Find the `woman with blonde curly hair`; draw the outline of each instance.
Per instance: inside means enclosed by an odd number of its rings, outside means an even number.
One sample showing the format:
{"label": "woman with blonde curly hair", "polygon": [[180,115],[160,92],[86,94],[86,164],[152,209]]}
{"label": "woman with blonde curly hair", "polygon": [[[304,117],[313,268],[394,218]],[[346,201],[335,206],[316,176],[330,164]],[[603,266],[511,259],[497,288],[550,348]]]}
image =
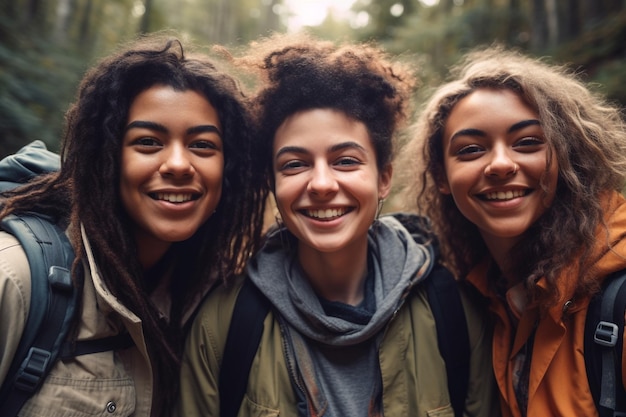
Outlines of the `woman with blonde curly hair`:
{"label": "woman with blonde curly hair", "polygon": [[[498,47],[492,47],[468,54],[455,71],[453,80],[437,89],[421,115],[407,155],[413,167],[414,178],[420,178],[415,193],[420,211],[430,217],[440,238],[445,260],[458,276],[470,282],[488,298],[495,318],[493,364],[502,399],[504,416],[598,415],[592,394],[597,387],[587,384],[584,354],[585,321],[589,303],[607,276],[626,267],[626,202],[620,192],[626,176],[626,129],[620,110],[590,90],[569,70]],[[626,383],[626,363],[622,358],[622,384]]]}
{"label": "woman with blonde curly hair", "polygon": [[[281,220],[267,235],[265,245],[248,265],[246,276],[236,286],[220,288],[211,294],[192,327],[183,362],[181,412],[185,416],[216,415],[254,416],[262,412],[273,415],[302,416],[419,416],[490,415],[497,404],[490,365],[489,332],[484,320],[464,292],[459,299],[470,323],[471,363],[466,397],[462,397],[455,415],[448,390],[446,367],[438,346],[436,326],[424,284],[441,267],[430,231],[420,228],[415,215],[379,215],[381,204],[390,193],[394,140],[408,113],[408,105],[414,82],[412,72],[391,60],[377,47],[365,44],[335,44],[306,37],[293,39],[290,35],[273,37],[254,44],[243,60],[246,67],[259,72],[264,82],[252,101],[252,113],[256,115],[264,170],[262,174],[274,195]],[[242,403],[227,415],[223,399],[234,393],[220,391],[221,365],[235,301],[243,285],[250,285],[269,301],[270,311],[263,323],[263,332],[250,369]]]}

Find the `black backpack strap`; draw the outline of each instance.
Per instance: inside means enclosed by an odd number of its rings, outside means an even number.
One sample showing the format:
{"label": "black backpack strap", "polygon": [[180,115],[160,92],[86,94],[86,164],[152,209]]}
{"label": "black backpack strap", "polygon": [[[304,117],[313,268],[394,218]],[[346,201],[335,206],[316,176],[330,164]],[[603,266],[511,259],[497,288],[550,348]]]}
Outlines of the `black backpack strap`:
{"label": "black backpack strap", "polygon": [[446,364],[446,370],[449,392],[452,406],[457,417],[463,416],[469,383],[469,371],[470,355],[469,334],[464,310],[459,291],[458,283],[450,271],[443,267],[438,265],[433,270],[425,281],[429,302],[436,324],[439,350]]}
{"label": "black backpack strap", "polygon": [[624,316],[626,309],[626,271],[621,271],[606,278],[601,292],[590,300],[585,327],[585,361],[590,388],[599,413],[600,417],[626,417],[626,391],[622,382],[622,366],[621,361],[624,331]]}
{"label": "black backpack strap", "polygon": [[103,338],[78,341],[72,341],[66,340],[63,344],[59,356],[60,359],[67,360],[78,356],[103,352],[110,351],[114,351],[127,349],[133,346],[134,342],[129,333],[123,333],[118,335]]}
{"label": "black backpack strap", "polygon": [[26,400],[38,389],[58,354],[61,345],[67,334],[75,311],[76,297],[71,278],[70,272],[74,254],[71,246],[63,231],[57,226],[43,217],[35,214],[9,215],[3,219],[1,227],[16,236],[27,255],[31,276],[31,300],[29,313],[23,335],[0,393],[0,406],[3,416],[11,416],[16,415]]}
{"label": "black backpack strap", "polygon": [[237,298],[233,313],[223,354],[222,363],[219,376],[220,417],[235,417],[239,411],[247,386],[250,368],[257,351],[263,332],[263,322],[270,308],[270,301],[246,278]]}

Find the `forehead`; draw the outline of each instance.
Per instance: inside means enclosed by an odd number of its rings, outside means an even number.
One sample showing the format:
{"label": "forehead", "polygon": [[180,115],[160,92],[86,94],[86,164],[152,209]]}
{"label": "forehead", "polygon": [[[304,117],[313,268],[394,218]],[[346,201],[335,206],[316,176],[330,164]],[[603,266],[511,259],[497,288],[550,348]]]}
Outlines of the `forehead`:
{"label": "forehead", "polygon": [[509,89],[480,88],[473,91],[461,99],[454,105],[449,114],[445,124],[445,130],[448,134],[450,130],[461,126],[466,127],[474,127],[477,125],[485,125],[494,126],[501,124],[513,123],[523,119],[535,119],[539,120],[539,114],[516,92]]}
{"label": "forehead", "polygon": [[339,143],[348,141],[356,143],[368,151],[374,152],[370,136],[366,126],[363,122],[351,118],[343,112],[332,109],[313,109],[295,113],[284,120],[275,133],[273,147],[274,153],[286,146],[297,146],[311,151],[318,150],[325,150]]}

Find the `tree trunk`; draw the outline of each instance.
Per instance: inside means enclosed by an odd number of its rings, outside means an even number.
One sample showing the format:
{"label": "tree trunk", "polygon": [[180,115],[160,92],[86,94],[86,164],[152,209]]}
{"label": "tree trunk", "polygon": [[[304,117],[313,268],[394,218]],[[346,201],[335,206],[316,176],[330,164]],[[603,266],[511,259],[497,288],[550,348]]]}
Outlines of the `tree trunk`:
{"label": "tree trunk", "polygon": [[540,51],[546,46],[548,39],[548,33],[546,17],[545,4],[543,0],[532,0],[531,7],[531,20],[532,24],[531,31],[531,48],[536,51]]}
{"label": "tree trunk", "polygon": [[547,39],[549,48],[554,48],[558,45],[559,33],[559,22],[558,9],[557,5],[556,0],[546,0],[545,3],[546,19],[547,35]]}
{"label": "tree trunk", "polygon": [[150,22],[153,3],[153,0],[145,0],[144,3],[144,8],[145,10],[140,23],[140,28],[139,30],[141,34],[144,34],[149,32],[150,28]]}

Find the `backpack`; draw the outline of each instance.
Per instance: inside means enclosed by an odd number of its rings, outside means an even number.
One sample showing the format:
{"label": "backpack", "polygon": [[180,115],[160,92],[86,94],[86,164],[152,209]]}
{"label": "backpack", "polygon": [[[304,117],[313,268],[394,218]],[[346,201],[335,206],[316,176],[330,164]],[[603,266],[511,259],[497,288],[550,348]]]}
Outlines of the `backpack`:
{"label": "backpack", "polygon": [[[619,271],[605,279],[602,291],[591,300],[586,318],[585,339],[585,360],[589,383],[600,417],[626,417],[626,393],[621,383],[621,350],[624,333],[624,316],[626,309],[626,271]],[[252,284],[246,279],[236,301],[226,342],[219,377],[220,417],[236,417],[247,387],[249,371],[263,332],[263,322],[270,308],[269,300]],[[469,380],[469,336],[457,284],[450,272],[440,267],[434,269],[425,281],[428,298],[435,319],[439,348],[445,363],[451,402],[456,416],[462,416]]]}
{"label": "backpack", "polygon": [[[23,404],[39,387],[45,376],[58,355],[61,345],[67,334],[75,312],[76,298],[70,275],[71,264],[74,258],[73,250],[63,231],[48,218],[40,214],[30,213],[8,215],[0,223],[0,228],[16,237],[26,254],[31,274],[31,304],[24,330],[10,368],[0,391],[0,407],[3,411],[3,415],[16,415]],[[14,154],[6,157],[0,161],[0,190],[5,191],[14,188],[43,173],[57,171],[61,165],[59,156],[47,150],[45,144],[40,141],[34,141]]]}
{"label": "backpack", "polygon": [[[127,334],[97,340],[69,343],[66,339],[75,318],[78,293],[74,289],[71,277],[71,266],[74,259],[73,249],[62,228],[45,215],[38,213],[15,213],[0,220],[0,229],[12,234],[18,239],[27,257],[31,276],[31,303],[26,324],[17,349],[0,391],[0,407],[3,416],[15,416],[24,404],[40,387],[50,369],[59,358],[69,358],[80,355],[110,350],[129,346],[131,341]],[[0,160],[0,191],[6,191],[26,182],[37,175],[58,170],[60,166],[59,156],[47,150],[42,141],[35,141],[13,154]]]}
{"label": "backpack", "polygon": [[0,391],[0,408],[6,416],[17,415],[23,404],[38,389],[57,358],[60,350],[73,320],[77,300],[70,276],[71,265],[74,255],[72,248],[64,233],[59,227],[40,215],[32,214],[24,215],[12,215],[5,217],[0,224],[2,229],[14,235],[20,242],[27,256],[31,273],[31,303],[26,324],[10,368]]}
{"label": "backpack", "polygon": [[585,355],[585,362],[590,388],[600,417],[626,417],[626,391],[622,381],[622,352],[625,324],[624,317],[626,310],[626,271],[618,271],[604,280],[600,293],[593,297],[590,302],[585,325],[585,339],[584,343]]}
{"label": "backpack", "polygon": [[[234,308],[223,354],[222,364],[219,375],[220,417],[236,417],[248,384],[249,371],[263,333],[263,322],[270,309],[270,301],[246,278],[238,295]],[[461,299],[455,279],[447,269],[437,266],[425,281],[429,301],[436,323],[439,349],[445,361],[448,384],[451,401],[456,417],[462,416],[469,382],[469,370],[470,354],[469,337]]]}
{"label": "backpack", "polygon": [[59,155],[47,150],[45,143],[39,140],[36,140],[23,147],[14,154],[3,158],[0,162],[0,192],[14,188],[25,183],[36,176],[42,174],[56,171],[60,169],[60,159]]}

